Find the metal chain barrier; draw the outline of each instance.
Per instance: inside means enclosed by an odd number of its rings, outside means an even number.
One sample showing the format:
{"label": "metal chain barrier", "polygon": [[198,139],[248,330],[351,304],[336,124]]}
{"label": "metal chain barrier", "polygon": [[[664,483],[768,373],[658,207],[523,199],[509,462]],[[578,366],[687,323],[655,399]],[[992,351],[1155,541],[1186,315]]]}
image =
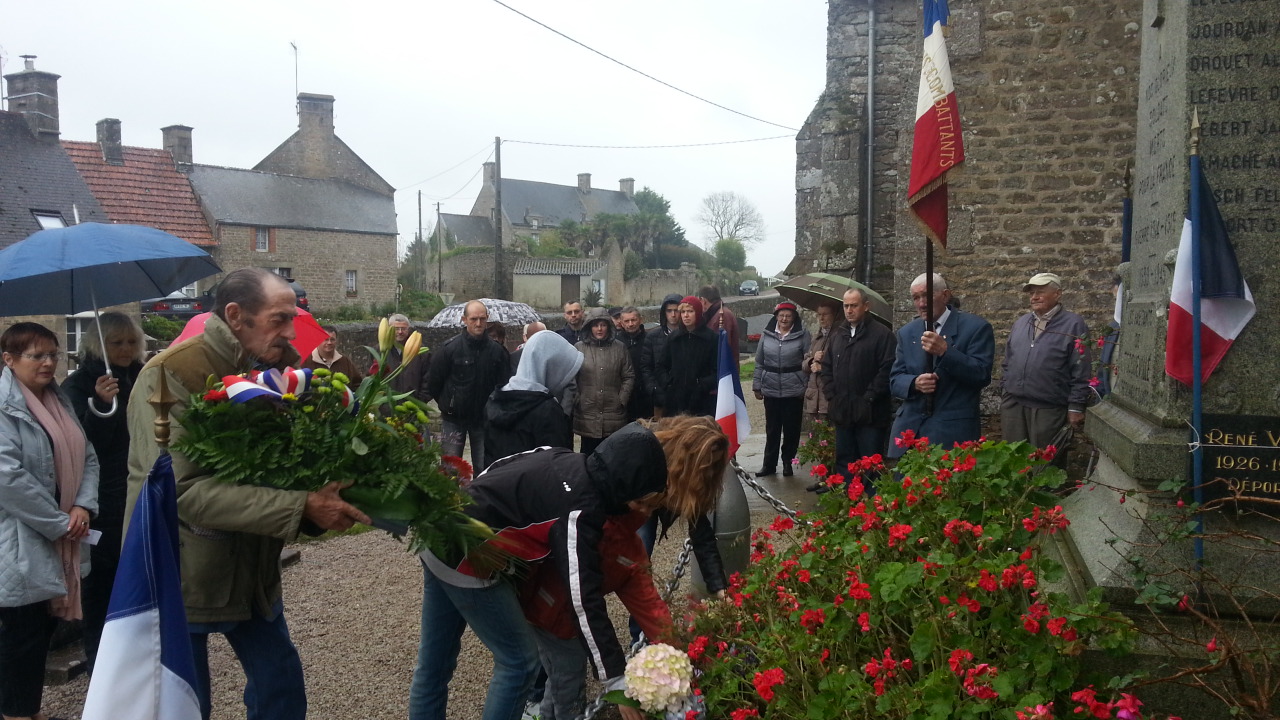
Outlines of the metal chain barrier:
{"label": "metal chain barrier", "polygon": [[780,513],[800,522],[804,523],[805,521],[797,517],[797,513],[772,495],[753,477],[739,465],[735,457],[732,461],[732,465],[740,481],[753,489],[762,499],[773,507]]}

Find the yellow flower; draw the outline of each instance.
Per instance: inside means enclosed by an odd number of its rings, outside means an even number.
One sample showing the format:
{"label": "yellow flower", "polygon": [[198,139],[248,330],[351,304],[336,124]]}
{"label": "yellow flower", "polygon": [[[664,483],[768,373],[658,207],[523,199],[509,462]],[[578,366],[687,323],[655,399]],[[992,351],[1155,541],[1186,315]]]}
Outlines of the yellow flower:
{"label": "yellow flower", "polygon": [[385,317],[380,320],[378,331],[378,343],[380,352],[385,353],[391,348],[394,342],[394,330],[389,324],[388,320]]}
{"label": "yellow flower", "polygon": [[298,400],[297,396],[293,393],[285,393],[281,396],[283,400],[292,402]]}
{"label": "yellow flower", "polygon": [[402,356],[402,362],[407,365],[413,358],[417,356],[422,343],[421,333],[415,330],[409,337],[406,343]]}

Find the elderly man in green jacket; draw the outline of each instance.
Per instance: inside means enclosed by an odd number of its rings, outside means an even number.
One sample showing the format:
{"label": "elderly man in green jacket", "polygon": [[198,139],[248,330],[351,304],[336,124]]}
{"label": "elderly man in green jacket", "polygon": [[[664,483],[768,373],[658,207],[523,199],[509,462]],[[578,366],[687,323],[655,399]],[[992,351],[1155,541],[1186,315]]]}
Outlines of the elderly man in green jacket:
{"label": "elderly man in green jacket", "polygon": [[[280,552],[304,528],[314,530],[345,529],[370,519],[339,497],[337,483],[312,493],[219,482],[213,475],[175,451],[172,464],[177,482],[182,589],[196,665],[200,706],[205,720],[211,715],[206,637],[215,631],[224,634],[242,664],[247,680],[244,696],[249,720],[302,719],[307,711],[301,664],[283,615]],[[130,432],[128,518],[147,474],[160,453],[154,438],[155,412],[148,402],[163,372],[169,392],[178,399],[171,412],[173,439],[182,436],[181,419],[191,394],[205,391],[207,377],[234,375],[256,367],[296,365],[299,357],[288,341],[294,337],[295,295],[285,279],[259,268],[246,268],[229,273],[218,287],[214,310],[203,333],[156,356],[141,370],[127,410]]]}

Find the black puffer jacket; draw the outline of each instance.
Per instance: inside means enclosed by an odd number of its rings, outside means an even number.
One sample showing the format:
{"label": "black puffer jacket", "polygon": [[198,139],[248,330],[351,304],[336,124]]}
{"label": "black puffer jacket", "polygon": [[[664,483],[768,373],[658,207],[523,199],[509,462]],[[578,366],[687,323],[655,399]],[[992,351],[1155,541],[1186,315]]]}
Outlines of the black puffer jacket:
{"label": "black puffer jacket", "polygon": [[100,411],[108,409],[96,398],[95,383],[106,372],[102,359],[93,358],[85,361],[81,367],[67,377],[61,388],[72,404],[88,439],[97,453],[100,465],[99,496],[99,511],[94,525],[123,524],[128,475],[129,434],[126,408],[142,364],[134,363],[126,368],[113,365],[112,372],[118,381],[117,412],[109,418],[98,417],[89,411],[88,403],[92,400]]}
{"label": "black puffer jacket", "polygon": [[437,402],[441,414],[452,421],[469,427],[482,422],[485,404],[493,391],[506,383],[511,375],[509,356],[504,348],[486,335],[475,339],[465,331],[443,343],[433,354],[427,381],[427,391]]}
{"label": "black puffer jacket", "polygon": [[543,446],[573,448],[573,435],[570,420],[557,399],[548,392],[532,390],[501,390],[496,392],[485,407],[485,432],[484,461],[487,466],[501,458]]}
{"label": "black puffer jacket", "polygon": [[[474,501],[465,512],[490,526],[499,536],[487,542],[518,550],[529,563],[544,559],[555,564],[579,616],[578,627],[588,629],[587,648],[598,679],[620,677],[625,671],[625,656],[609,617],[602,588],[603,579],[598,549],[606,516],[629,513],[627,502],[666,489],[666,456],[655,434],[635,422],[610,436],[589,456],[560,448],[539,450],[503,458],[476,477],[467,490]],[[444,581],[478,574],[467,561],[443,560],[428,554],[423,555],[429,569]]]}

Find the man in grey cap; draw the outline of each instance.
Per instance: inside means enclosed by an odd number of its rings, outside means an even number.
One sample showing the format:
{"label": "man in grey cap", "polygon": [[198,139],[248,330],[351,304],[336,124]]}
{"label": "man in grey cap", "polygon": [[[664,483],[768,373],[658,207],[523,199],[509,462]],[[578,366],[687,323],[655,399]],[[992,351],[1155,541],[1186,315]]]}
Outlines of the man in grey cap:
{"label": "man in grey cap", "polygon": [[1023,287],[1028,296],[1031,311],[1016,320],[1007,341],[1002,366],[1002,398],[1001,414],[1003,437],[1009,442],[1025,440],[1040,448],[1048,446],[1053,438],[1068,422],[1075,431],[1083,428],[1085,408],[1092,393],[1089,382],[1091,362],[1086,323],[1078,314],[1068,311],[1060,304],[1062,281],[1058,274],[1037,272]]}

